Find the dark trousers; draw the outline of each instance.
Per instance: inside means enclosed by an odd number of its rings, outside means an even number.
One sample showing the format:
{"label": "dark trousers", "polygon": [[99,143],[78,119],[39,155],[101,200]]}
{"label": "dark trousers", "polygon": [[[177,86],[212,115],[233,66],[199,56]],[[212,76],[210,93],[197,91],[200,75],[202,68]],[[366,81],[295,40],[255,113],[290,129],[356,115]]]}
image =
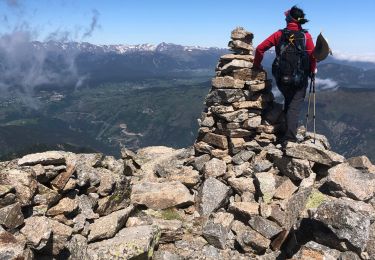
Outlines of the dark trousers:
{"label": "dark trousers", "polygon": [[283,86],[282,84],[277,84],[278,88],[283,95],[285,100],[284,101],[284,111],[286,118],[286,126],[285,133],[283,139],[295,141],[297,132],[299,116],[301,108],[303,104],[306,93],[306,91],[308,84],[307,80],[302,86],[298,87]]}

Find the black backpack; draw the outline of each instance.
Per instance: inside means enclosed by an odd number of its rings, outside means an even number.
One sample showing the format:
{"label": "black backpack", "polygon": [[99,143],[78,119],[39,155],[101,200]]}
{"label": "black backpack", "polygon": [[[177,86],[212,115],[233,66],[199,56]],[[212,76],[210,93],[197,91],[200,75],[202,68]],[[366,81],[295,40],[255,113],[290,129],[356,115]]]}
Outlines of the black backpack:
{"label": "black backpack", "polygon": [[304,86],[307,82],[310,70],[310,64],[308,54],[306,50],[306,43],[305,30],[295,31],[284,29],[282,31],[282,35],[278,44],[276,47],[276,57],[272,65],[272,73],[275,78],[278,85],[282,85],[288,87],[292,87],[296,88]]}

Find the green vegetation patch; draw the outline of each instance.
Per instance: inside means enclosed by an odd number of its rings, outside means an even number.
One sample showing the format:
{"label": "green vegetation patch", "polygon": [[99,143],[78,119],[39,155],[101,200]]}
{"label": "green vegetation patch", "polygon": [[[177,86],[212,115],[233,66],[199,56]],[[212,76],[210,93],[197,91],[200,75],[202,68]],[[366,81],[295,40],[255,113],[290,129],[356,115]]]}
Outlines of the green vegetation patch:
{"label": "green vegetation patch", "polygon": [[308,209],[312,208],[316,208],[320,205],[325,201],[327,200],[327,196],[322,193],[319,191],[315,189],[314,189],[310,195],[307,202],[306,207]]}
{"label": "green vegetation patch", "polygon": [[172,208],[168,208],[161,211],[161,218],[165,220],[178,220],[183,221],[183,219],[176,209]]}

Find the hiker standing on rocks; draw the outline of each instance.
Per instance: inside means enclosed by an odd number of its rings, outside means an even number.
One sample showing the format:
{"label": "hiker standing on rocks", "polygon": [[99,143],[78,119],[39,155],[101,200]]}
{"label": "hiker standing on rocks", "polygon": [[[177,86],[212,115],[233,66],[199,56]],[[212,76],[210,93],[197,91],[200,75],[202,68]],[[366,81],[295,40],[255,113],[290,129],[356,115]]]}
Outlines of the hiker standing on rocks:
{"label": "hiker standing on rocks", "polygon": [[275,32],[261,43],[256,49],[254,64],[254,69],[262,69],[261,63],[264,55],[264,52],[274,46],[276,47],[276,57],[272,66],[272,73],[275,78],[277,86],[284,97],[284,111],[286,118],[286,127],[280,140],[281,143],[285,143],[288,141],[297,141],[296,137],[298,125],[299,114],[305,97],[308,84],[308,77],[315,78],[316,71],[316,60],[313,55],[314,45],[311,35],[300,26],[308,22],[302,9],[295,6],[285,12],[287,25],[285,29]]}

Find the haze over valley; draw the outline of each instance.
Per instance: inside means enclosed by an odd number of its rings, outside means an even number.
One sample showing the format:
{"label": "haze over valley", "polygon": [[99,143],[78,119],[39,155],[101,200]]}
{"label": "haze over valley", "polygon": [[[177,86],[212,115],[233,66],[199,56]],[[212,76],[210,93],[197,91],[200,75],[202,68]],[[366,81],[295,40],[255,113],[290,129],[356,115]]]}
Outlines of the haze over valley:
{"label": "haze over valley", "polygon": [[[0,101],[0,139],[1,155],[3,159],[16,157],[34,151],[61,149],[76,151],[98,151],[118,155],[120,144],[132,149],[153,145],[165,145],[175,147],[185,147],[193,144],[198,129],[197,120],[200,115],[205,97],[209,90],[217,61],[221,55],[230,52],[224,48],[207,48],[166,43],[155,45],[150,44],[128,45],[96,45],[88,43],[50,41],[46,42],[28,41],[25,35],[18,35],[19,39],[2,37],[0,42],[1,72],[0,83],[2,94]],[[317,130],[328,136],[334,149],[348,157],[366,153],[371,159],[375,156],[373,131],[375,119],[373,113],[368,113],[373,107],[375,88],[375,63],[337,59],[333,56],[320,64],[317,85],[319,92],[317,96]],[[265,69],[269,70],[274,55],[271,51],[266,57],[264,63]],[[301,115],[301,121],[304,116],[304,111]]]}

